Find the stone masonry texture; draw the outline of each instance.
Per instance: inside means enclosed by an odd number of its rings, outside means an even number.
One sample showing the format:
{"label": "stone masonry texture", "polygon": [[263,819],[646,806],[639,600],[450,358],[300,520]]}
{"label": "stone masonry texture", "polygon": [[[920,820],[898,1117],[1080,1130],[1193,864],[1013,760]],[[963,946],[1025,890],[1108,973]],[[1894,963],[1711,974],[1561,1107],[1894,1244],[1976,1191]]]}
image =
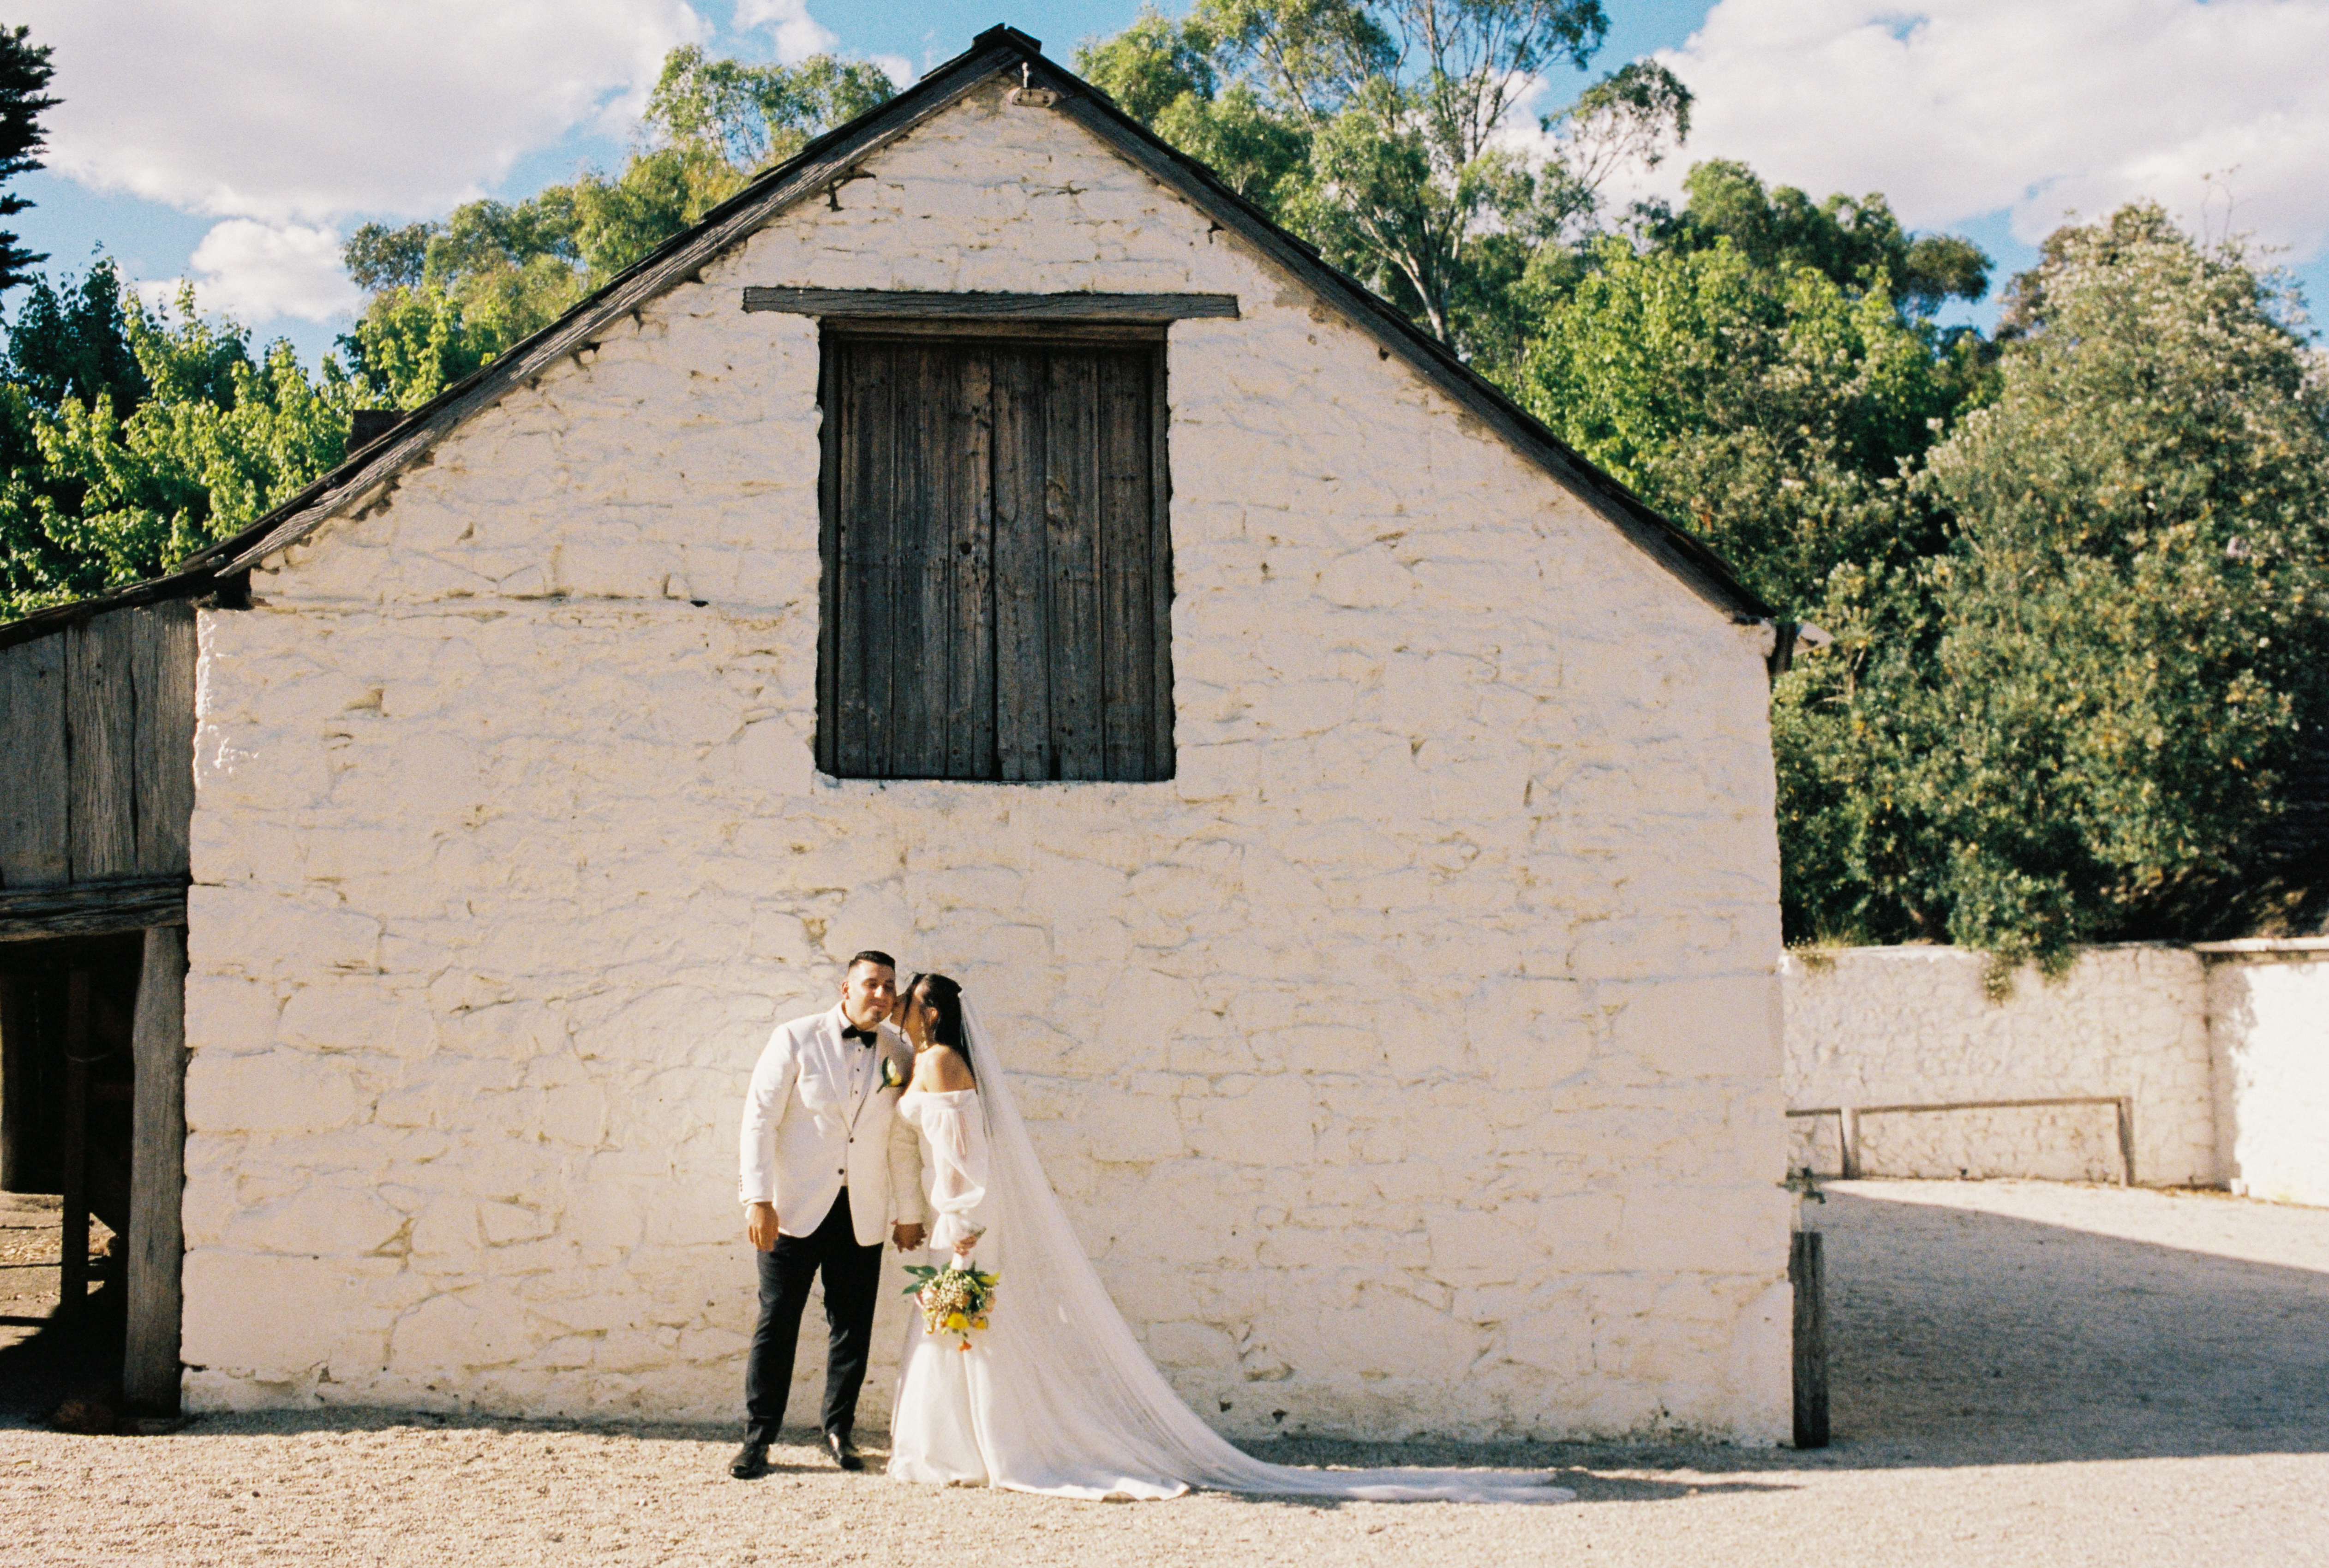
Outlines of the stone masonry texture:
{"label": "stone masonry texture", "polygon": [[[2023,968],[2008,996],[1994,1000],[1984,991],[1985,954],[1936,946],[1847,949],[1785,959],[1787,1089],[1790,1109],[1941,1104],[1957,1101],[2128,1096],[2133,1102],[2136,1182],[2148,1185],[2206,1185],[2216,1181],[2215,1103],[2203,960],[2191,949],[2157,944],[2089,949],[2059,980]],[[1862,1119],[1862,1167],[1869,1175],[2117,1180],[2120,1168],[2114,1109],[2085,1106],[1890,1114]],[[1837,1170],[1834,1118],[1793,1119],[1791,1163],[1831,1174]]]}
{"label": "stone masonry texture", "polygon": [[[848,953],[872,944],[960,977],[998,1035],[1052,1178],[1117,1302],[1178,1390],[1223,1431],[1381,1437],[1693,1433],[1769,1442],[1787,1431],[1788,1352],[1776,839],[1759,628],[1730,625],[1546,476],[1207,219],[1054,114],[1004,104],[997,83],[865,160],[866,178],[790,210],[593,348],[476,417],[383,497],[263,564],[250,609],[203,617],[188,1017],[185,1359],[197,1407],[381,1405],[632,1419],[735,1418],[753,1297],[732,1169],[742,1085],[771,1026],[830,1002]],[[1231,291],[1242,317],[1178,324],[1169,343],[1177,777],[1164,783],[1011,786],[834,780],[812,767],[818,586],[818,329],[806,318],[740,310],[746,284],[957,290]],[[882,1422],[900,1316],[889,1306],[863,1420]],[[813,1311],[799,1377],[818,1376]]]}

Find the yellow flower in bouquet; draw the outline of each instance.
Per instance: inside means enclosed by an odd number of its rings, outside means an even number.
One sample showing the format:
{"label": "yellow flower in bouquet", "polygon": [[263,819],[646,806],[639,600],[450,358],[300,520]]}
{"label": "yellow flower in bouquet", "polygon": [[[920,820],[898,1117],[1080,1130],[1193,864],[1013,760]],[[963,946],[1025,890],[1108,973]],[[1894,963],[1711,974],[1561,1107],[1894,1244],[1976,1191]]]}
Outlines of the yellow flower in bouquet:
{"label": "yellow flower in bouquet", "polygon": [[912,1265],[906,1270],[912,1280],[904,1292],[915,1298],[924,1320],[927,1334],[953,1334],[962,1350],[971,1348],[971,1334],[987,1329],[998,1276],[972,1266],[950,1265],[943,1269],[928,1265]]}

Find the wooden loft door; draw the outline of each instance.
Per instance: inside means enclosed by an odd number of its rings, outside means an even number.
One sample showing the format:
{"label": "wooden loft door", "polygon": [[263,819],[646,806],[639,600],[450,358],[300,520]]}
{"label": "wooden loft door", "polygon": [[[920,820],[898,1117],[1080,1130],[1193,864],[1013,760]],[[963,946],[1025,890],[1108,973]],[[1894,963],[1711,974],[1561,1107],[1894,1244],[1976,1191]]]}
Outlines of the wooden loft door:
{"label": "wooden loft door", "polygon": [[1170,779],[1174,768],[1170,668],[1171,573],[1162,341],[1056,342],[827,334],[824,373],[824,593],[819,679],[818,765],[837,777],[1021,781]]}

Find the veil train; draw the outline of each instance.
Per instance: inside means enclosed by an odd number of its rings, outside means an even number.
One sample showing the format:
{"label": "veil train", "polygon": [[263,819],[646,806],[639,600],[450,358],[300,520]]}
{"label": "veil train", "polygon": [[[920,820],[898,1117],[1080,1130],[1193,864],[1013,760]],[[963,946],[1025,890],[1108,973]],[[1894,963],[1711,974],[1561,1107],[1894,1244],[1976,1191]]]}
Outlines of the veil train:
{"label": "veil train", "polygon": [[1575,1492],[1496,1470],[1405,1469],[1334,1470],[1269,1464],[1244,1453],[1204,1423],[1173,1391],[1134,1337],[1078,1241],[1041,1165],[993,1041],[966,996],[965,1020],[971,1063],[986,1119],[991,1214],[1003,1254],[996,1328],[1019,1341],[1010,1357],[1011,1402],[1031,1426],[1030,1439],[1064,1469],[1116,1473],[1237,1493],[1387,1501],[1545,1503],[1572,1501]]}

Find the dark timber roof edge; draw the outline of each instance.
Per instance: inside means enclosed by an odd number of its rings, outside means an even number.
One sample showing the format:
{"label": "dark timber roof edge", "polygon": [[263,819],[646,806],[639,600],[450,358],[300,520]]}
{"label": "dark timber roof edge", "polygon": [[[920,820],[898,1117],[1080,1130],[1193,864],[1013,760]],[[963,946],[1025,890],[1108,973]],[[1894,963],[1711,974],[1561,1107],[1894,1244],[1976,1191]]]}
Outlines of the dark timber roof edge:
{"label": "dark timber roof edge", "polygon": [[1566,486],[1708,603],[1735,618],[1761,620],[1773,613],[1714,553],[1597,468],[1423,331],[1231,189],[1204,165],[1173,148],[1117,108],[1105,93],[1042,56],[1040,41],[1006,25],[978,33],[971,47],[883,105],[816,138],[544,327],[407,416],[401,422],[240,533],[187,557],[172,573],[0,626],[0,647],[34,638],[106,610],[209,592],[265,555],[306,538],[327,519],[391,488],[399,477],[470,417],[565,358],[590,352],[608,327],[684,280],[791,204],[830,187],[859,161],[952,105],[990,77],[1024,65],[1031,80],[1060,94],[1054,107],[1294,275],[1363,331]]}

